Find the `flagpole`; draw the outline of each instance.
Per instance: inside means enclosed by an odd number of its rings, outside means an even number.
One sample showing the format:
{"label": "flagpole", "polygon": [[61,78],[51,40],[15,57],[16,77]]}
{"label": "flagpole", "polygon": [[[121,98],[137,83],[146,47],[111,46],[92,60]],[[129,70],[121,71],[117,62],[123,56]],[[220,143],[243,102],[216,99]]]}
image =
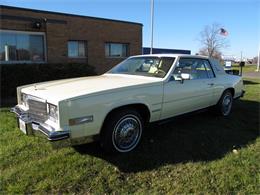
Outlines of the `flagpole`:
{"label": "flagpole", "polygon": [[259,47],[258,54],[258,58],[257,67],[256,71],[259,72],[260,66],[260,45]]}
{"label": "flagpole", "polygon": [[151,43],[150,54],[154,53],[153,52],[153,32],[154,18],[154,0],[151,0]]}

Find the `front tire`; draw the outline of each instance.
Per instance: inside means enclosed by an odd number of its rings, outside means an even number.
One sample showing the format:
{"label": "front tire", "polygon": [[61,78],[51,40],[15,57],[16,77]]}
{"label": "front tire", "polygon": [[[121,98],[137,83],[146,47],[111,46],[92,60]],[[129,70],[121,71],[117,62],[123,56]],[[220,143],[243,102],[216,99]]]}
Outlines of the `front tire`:
{"label": "front tire", "polygon": [[121,110],[119,111],[111,114],[106,121],[102,130],[101,135],[101,146],[108,152],[117,152],[124,153],[132,151],[137,146],[140,141],[142,134],[144,123],[142,118],[140,114],[135,110]]}
{"label": "front tire", "polygon": [[233,96],[230,90],[225,90],[227,91],[224,91],[217,105],[216,104],[216,108],[217,114],[225,117],[229,116],[231,112],[233,101]]}

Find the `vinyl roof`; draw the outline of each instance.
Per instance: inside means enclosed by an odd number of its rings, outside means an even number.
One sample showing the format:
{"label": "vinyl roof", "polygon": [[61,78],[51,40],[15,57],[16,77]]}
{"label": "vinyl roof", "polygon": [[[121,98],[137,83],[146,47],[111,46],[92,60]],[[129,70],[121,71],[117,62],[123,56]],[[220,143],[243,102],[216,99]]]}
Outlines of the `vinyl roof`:
{"label": "vinyl roof", "polygon": [[134,57],[150,57],[148,56],[155,57],[188,57],[197,58],[201,58],[208,59],[208,57],[206,56],[198,55],[182,54],[170,54],[166,53],[168,54],[149,54],[141,55],[131,56]]}

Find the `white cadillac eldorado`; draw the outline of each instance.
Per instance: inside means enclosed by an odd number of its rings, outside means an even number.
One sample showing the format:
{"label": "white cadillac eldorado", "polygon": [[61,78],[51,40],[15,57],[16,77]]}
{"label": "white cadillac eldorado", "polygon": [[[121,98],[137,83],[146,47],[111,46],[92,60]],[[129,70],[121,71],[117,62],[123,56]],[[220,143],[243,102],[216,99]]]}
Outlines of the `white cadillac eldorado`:
{"label": "white cadillac eldorado", "polygon": [[134,149],[140,141],[143,129],[147,123],[153,122],[170,118],[179,115],[209,107],[214,107],[216,113],[225,117],[230,114],[233,100],[240,97],[244,94],[242,77],[227,74],[221,65],[216,61],[203,56],[199,56],[176,54],[154,54],[152,55],[143,55],[130,57],[116,66],[106,73],[100,76],[85,77],[46,82],[17,87],[18,105],[12,108],[12,112],[16,113],[20,130],[26,134],[43,135],[50,141],[60,144],[64,141],[70,145],[90,142],[98,139],[105,150],[119,152],[128,152]]}

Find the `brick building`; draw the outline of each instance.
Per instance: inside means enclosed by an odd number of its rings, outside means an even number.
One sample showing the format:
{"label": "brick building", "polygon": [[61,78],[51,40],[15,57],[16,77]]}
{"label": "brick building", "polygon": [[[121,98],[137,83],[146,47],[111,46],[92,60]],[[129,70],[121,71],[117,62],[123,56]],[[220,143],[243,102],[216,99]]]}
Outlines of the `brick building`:
{"label": "brick building", "polygon": [[0,6],[0,64],[15,63],[86,63],[90,65],[95,66],[98,73],[103,73],[128,56],[142,53],[142,24],[129,22],[69,14],[21,8],[6,6]]}

